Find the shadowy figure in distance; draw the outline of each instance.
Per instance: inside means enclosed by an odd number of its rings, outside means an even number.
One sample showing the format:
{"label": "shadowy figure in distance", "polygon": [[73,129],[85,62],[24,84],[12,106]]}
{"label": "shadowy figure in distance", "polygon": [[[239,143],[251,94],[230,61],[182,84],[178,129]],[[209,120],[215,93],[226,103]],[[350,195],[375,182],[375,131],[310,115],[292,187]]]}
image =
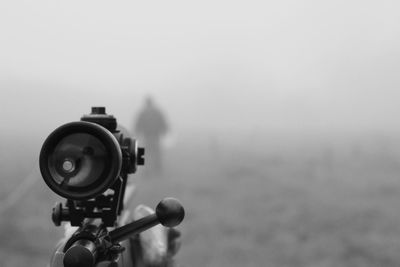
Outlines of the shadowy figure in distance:
{"label": "shadowy figure in distance", "polygon": [[167,133],[168,127],[166,120],[163,114],[154,103],[153,99],[149,96],[145,99],[145,104],[138,116],[135,125],[135,131],[138,136],[141,143],[144,143],[145,151],[145,167],[147,174],[152,174],[158,175],[162,173],[162,155],[161,140],[163,136]]}

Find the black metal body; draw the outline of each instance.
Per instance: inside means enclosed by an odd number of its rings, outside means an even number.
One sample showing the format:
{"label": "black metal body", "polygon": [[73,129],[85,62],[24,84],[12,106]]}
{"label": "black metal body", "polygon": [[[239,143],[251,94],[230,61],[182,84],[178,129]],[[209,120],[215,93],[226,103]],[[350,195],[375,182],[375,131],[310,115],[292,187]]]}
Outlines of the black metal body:
{"label": "black metal body", "polygon": [[[101,262],[103,264],[110,264],[110,266],[120,266],[124,260],[120,258],[122,252],[125,251],[125,246],[121,246],[121,242],[154,226],[160,223],[167,227],[173,227],[179,224],[184,219],[184,210],[177,200],[170,198],[166,198],[158,204],[155,214],[152,214],[122,226],[109,231],[100,219],[85,219],[83,225],[76,230],[74,234],[67,239],[52,258],[61,258],[64,264],[60,265],[60,260],[52,260],[52,267],[77,267],[79,266],[92,267]],[[133,256],[128,253],[127,258]],[[131,257],[129,260],[132,261]]]}
{"label": "black metal body", "polygon": [[[71,236],[61,242],[54,254],[51,261],[51,267],[72,267],[83,266],[87,267],[114,266],[122,266],[120,257],[124,249],[120,243],[128,238],[160,223],[167,227],[174,227],[182,221],[184,216],[184,209],[176,199],[167,198],[160,202],[156,209],[156,213],[117,228],[119,217],[124,209],[123,204],[127,182],[128,174],[135,172],[138,165],[144,165],[144,149],[138,147],[135,140],[124,136],[116,129],[117,123],[114,117],[105,113],[105,107],[94,107],[91,114],[83,116],[80,121],[64,125],[55,130],[46,140],[42,148],[40,156],[40,170],[45,181],[53,191],[67,198],[65,205],[57,202],[53,210],[52,219],[57,227],[64,221],[70,222],[71,226],[79,227]],[[66,171],[66,178],[60,182],[53,176],[54,172],[52,164],[55,160],[50,157],[58,151],[54,148],[71,134],[81,131],[99,138],[103,143],[112,156],[109,158],[117,162],[106,162],[108,172],[102,172],[100,181],[96,181],[92,184],[103,186],[99,188],[86,186],[92,191],[87,193],[83,191],[81,187],[72,187],[68,184],[71,178]],[[79,168],[80,158],[75,162],[67,157],[66,169],[76,164]],[[67,145],[64,150],[70,149],[75,144]],[[85,146],[78,151],[85,151]],[[80,169],[75,170],[78,174]],[[62,152],[60,158],[64,157]]]}
{"label": "black metal body", "polygon": [[100,107],[93,107],[91,115],[86,115],[81,118],[81,122],[70,123],[60,127],[53,132],[45,142],[42,148],[40,159],[41,172],[44,178],[51,177],[51,172],[48,167],[48,155],[61,139],[68,134],[84,130],[86,132],[95,135],[103,141],[115,159],[122,162],[119,164],[115,163],[111,163],[110,168],[114,168],[109,172],[116,178],[106,178],[110,181],[108,187],[107,193],[99,194],[103,188],[94,188],[90,198],[76,196],[69,198],[70,192],[64,192],[54,180],[50,178],[45,179],[46,183],[54,190],[58,193],[67,198],[67,200],[64,207],[57,203],[53,210],[53,214],[52,219],[56,226],[60,225],[62,221],[70,221],[72,226],[81,226],[84,218],[100,218],[106,226],[110,227],[115,226],[116,220],[123,209],[123,201],[126,184],[127,184],[128,174],[136,172],[137,165],[144,165],[144,149],[137,146],[136,140],[124,136],[116,129],[117,125],[116,120],[112,115],[107,115],[104,108]]}

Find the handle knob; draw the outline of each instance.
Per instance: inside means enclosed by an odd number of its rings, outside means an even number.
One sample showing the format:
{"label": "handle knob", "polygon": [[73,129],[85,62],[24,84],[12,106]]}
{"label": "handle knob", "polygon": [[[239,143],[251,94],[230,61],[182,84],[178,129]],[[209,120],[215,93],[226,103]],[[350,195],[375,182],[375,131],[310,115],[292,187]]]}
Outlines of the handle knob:
{"label": "handle knob", "polygon": [[165,198],[157,205],[156,210],[156,214],[158,219],[163,226],[168,227],[174,227],[180,224],[184,218],[185,214],[184,208],[183,207],[177,199],[173,198]]}
{"label": "handle knob", "polygon": [[152,214],[137,220],[121,227],[115,229],[109,233],[110,239],[115,243],[124,240],[128,238],[132,235],[138,234],[160,223],[167,227],[172,227],[176,226],[181,223],[183,219],[185,214],[184,209],[178,200],[173,198],[165,198],[157,205],[155,214]]}

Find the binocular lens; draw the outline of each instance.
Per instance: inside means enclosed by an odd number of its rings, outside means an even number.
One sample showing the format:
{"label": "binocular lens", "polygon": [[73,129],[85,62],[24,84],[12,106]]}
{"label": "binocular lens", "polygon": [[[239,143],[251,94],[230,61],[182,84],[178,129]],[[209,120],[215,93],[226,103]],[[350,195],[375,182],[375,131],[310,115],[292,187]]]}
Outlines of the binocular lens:
{"label": "binocular lens", "polygon": [[109,159],[106,148],[100,140],[92,135],[84,133],[76,133],[63,138],[56,146],[53,153],[48,157],[50,169],[49,170],[54,180],[62,186],[84,187],[94,183],[99,176],[101,176]]}

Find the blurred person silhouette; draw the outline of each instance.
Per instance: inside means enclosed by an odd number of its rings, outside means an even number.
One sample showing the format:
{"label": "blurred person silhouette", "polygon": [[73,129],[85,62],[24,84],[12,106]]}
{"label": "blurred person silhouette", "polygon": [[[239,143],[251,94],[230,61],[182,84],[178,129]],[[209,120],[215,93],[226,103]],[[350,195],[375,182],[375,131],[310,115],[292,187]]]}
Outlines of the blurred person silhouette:
{"label": "blurred person silhouette", "polygon": [[161,111],[154,103],[152,96],[147,96],[145,100],[145,104],[141,111],[140,111],[135,124],[135,131],[141,141],[144,145],[145,149],[146,169],[147,174],[152,175],[158,175],[162,173],[162,156],[161,141],[162,137],[166,135],[168,128],[164,114]]}

